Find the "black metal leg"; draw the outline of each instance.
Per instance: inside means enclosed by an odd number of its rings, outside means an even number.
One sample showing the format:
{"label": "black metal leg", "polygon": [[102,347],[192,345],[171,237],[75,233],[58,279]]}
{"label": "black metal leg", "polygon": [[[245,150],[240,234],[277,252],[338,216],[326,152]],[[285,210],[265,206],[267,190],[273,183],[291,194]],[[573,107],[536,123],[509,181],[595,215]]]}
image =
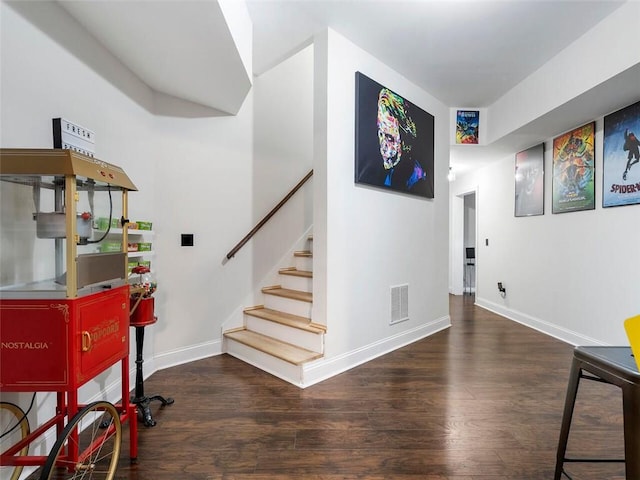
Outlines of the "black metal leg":
{"label": "black metal leg", "polygon": [[150,406],[151,401],[160,401],[162,406],[169,405],[174,403],[174,399],[169,397],[165,398],[159,395],[154,395],[150,397],[145,396],[144,392],[143,369],[143,362],[144,326],[135,326],[136,338],[136,369],[135,396],[130,402],[136,404],[145,426],[150,427],[155,426],[156,422],[152,417]]}
{"label": "black metal leg", "polygon": [[135,360],[136,368],[135,395],[136,400],[144,397],[143,368],[143,350],[145,326],[135,326],[136,348],[136,362]]}
{"label": "black metal leg", "polygon": [[574,358],[572,365],[568,385],[560,434],[557,455],[554,480],[560,480],[562,475],[563,468],[571,423],[575,404],[575,401],[579,385],[581,370],[579,362]]}
{"label": "black metal leg", "polygon": [[626,479],[636,479],[640,478],[640,390],[637,385],[629,385],[623,388],[624,435],[625,443]]}

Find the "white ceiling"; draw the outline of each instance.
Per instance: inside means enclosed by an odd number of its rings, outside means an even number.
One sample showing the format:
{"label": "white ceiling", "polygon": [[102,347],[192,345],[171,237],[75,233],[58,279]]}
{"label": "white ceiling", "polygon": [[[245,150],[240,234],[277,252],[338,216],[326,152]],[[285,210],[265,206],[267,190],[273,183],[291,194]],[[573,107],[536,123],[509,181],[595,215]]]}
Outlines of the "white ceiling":
{"label": "white ceiling", "polygon": [[135,0],[117,1],[59,0],[59,4],[116,57],[154,91],[193,102],[230,114],[237,113],[251,87],[251,80],[239,54],[218,1],[143,1]]}
{"label": "white ceiling", "polygon": [[[612,0],[410,0],[246,0],[254,30],[253,47],[253,74],[258,76],[310,43],[314,34],[330,27],[376,57],[450,107],[473,108],[487,107],[625,2]],[[59,4],[153,90],[229,113],[236,113],[250,85],[217,0],[128,0],[122,1],[90,0],[60,0]],[[536,136],[532,126],[513,140],[483,147],[451,146],[451,164],[463,170],[471,165],[479,166],[507,154],[526,138]]]}
{"label": "white ceiling", "polygon": [[[488,107],[503,95],[624,3],[620,1],[528,0],[350,0],[246,0],[254,27],[253,60],[254,75],[259,75],[309,43],[313,34],[330,27],[376,57],[450,107],[471,108]],[[459,173],[480,167],[542,140],[544,124],[536,122],[525,131],[488,146],[451,145],[450,165]]]}
{"label": "white ceiling", "polygon": [[449,0],[356,0],[348,1],[326,0],[246,0],[254,27],[254,74],[261,74],[294,51],[315,33],[329,26],[385,63],[450,107],[487,107],[625,2],[618,1],[574,1],[508,0],[494,1],[472,0],[463,1]]}

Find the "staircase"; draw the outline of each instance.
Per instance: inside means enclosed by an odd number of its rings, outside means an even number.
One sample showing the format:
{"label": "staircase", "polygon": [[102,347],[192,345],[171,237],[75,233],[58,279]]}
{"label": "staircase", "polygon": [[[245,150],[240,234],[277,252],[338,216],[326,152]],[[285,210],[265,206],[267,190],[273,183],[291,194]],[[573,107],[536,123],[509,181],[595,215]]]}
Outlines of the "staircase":
{"label": "staircase", "polygon": [[244,326],[224,332],[225,352],[289,382],[300,386],[304,386],[303,365],[323,357],[325,326],[312,322],[312,235],[306,240],[310,249],[294,252],[294,266],[280,269],[278,273],[280,284],[262,288],[264,304],[244,309]]}

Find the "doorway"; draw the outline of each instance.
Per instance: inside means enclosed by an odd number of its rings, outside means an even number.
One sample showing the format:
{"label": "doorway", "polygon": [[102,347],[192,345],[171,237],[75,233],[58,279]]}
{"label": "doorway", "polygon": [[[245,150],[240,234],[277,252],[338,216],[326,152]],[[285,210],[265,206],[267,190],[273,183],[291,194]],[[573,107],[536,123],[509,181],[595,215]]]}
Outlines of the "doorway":
{"label": "doorway", "polygon": [[478,266],[467,266],[467,248],[473,248],[476,255],[473,264],[477,263],[478,253],[476,246],[477,226],[477,206],[476,202],[478,191],[476,186],[476,189],[452,195],[451,199],[450,236],[450,293],[455,295],[474,294],[477,289]]}
{"label": "doorway", "polygon": [[463,239],[464,251],[463,290],[464,294],[474,295],[476,290],[476,194],[474,192],[463,195]]}

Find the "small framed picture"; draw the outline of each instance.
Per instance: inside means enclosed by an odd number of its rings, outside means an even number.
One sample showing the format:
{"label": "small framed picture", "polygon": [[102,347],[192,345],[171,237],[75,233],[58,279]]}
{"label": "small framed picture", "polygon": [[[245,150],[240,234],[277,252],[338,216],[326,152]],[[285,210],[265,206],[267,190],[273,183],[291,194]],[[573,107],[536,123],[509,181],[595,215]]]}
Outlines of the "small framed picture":
{"label": "small framed picture", "polygon": [[638,102],[604,117],[603,177],[603,207],[607,207],[640,204],[640,102]]}
{"label": "small framed picture", "polygon": [[544,215],[544,144],[540,144],[518,153],[515,158],[515,216],[520,217]]}
{"label": "small framed picture", "polygon": [[591,122],[553,139],[553,178],[552,213],[560,213],[595,209],[595,122]]}
{"label": "small framed picture", "polygon": [[456,117],[456,144],[479,144],[479,116],[480,112],[475,110],[458,110]]}

